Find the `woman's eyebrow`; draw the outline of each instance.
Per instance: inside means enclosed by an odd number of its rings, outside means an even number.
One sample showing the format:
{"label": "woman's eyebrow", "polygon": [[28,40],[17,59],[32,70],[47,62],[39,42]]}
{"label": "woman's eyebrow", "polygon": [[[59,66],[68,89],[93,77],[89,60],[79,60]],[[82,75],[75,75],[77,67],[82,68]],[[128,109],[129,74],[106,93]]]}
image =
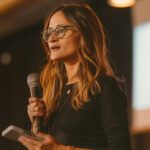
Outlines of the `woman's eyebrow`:
{"label": "woman's eyebrow", "polygon": [[[60,26],[65,26],[65,24],[58,24],[54,29],[56,28]],[[47,28],[49,29],[53,29],[52,27]]]}

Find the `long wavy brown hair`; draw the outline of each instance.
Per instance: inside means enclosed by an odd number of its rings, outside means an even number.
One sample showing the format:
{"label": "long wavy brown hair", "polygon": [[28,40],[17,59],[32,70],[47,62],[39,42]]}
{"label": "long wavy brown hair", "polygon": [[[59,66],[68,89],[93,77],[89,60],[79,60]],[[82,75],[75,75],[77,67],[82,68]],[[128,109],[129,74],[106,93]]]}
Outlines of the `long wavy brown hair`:
{"label": "long wavy brown hair", "polygon": [[[107,58],[107,49],[105,40],[105,36],[102,24],[100,20],[95,13],[87,4],[82,4],[72,3],[70,4],[62,4],[51,12],[47,17],[45,21],[44,27],[44,31],[48,28],[50,19],[56,12],[60,11],[64,14],[68,21],[78,29],[81,38],[80,43],[79,56],[80,60],[80,64],[78,74],[79,81],[74,88],[71,99],[71,103],[74,109],[80,109],[84,103],[90,101],[89,91],[93,95],[101,91],[101,87],[98,80],[100,76],[104,75],[111,76],[115,76]],[[47,115],[49,115],[53,112],[58,109],[60,105],[60,101],[59,97],[61,97],[61,92],[63,88],[67,81],[67,77],[65,67],[63,62],[53,61],[49,58],[48,58],[47,62],[43,69],[41,73],[41,83],[43,90],[43,98],[46,105],[47,111]],[[43,44],[47,54],[47,56],[50,52],[48,44],[43,40]]]}

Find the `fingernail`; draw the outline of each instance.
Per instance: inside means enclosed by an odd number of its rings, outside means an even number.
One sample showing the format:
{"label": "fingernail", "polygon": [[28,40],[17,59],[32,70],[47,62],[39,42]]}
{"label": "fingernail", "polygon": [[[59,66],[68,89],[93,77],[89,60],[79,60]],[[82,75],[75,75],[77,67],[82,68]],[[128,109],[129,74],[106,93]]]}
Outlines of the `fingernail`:
{"label": "fingernail", "polygon": [[19,136],[18,141],[22,141],[22,137],[20,137]]}

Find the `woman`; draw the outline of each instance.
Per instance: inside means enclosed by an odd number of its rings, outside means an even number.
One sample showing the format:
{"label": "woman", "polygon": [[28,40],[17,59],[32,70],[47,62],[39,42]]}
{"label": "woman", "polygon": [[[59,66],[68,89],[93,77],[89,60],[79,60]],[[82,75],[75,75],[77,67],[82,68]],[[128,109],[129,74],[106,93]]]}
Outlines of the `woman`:
{"label": "woman", "polygon": [[[35,135],[44,139],[42,142],[29,139],[25,137],[19,138],[19,141],[30,150],[97,150],[131,150],[126,108],[126,96],[120,89],[116,78],[107,59],[106,51],[105,38],[101,22],[91,8],[85,4],[76,4],[63,4],[51,12],[51,13],[47,18],[44,26],[43,39],[43,43],[48,57],[48,61],[41,74],[41,83],[43,90],[43,99],[33,98],[29,98],[28,114],[33,125],[33,131]],[[35,116],[41,117],[42,116],[48,120],[46,133],[36,132],[33,122]]]}

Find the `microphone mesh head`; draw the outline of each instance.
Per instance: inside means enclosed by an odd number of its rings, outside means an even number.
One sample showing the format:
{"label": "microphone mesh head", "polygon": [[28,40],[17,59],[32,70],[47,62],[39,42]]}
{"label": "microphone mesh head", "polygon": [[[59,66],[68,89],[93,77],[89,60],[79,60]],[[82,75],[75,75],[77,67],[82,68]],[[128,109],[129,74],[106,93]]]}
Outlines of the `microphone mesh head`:
{"label": "microphone mesh head", "polygon": [[39,87],[40,85],[40,77],[39,73],[32,73],[28,75],[27,78],[27,83],[29,87],[30,88]]}

